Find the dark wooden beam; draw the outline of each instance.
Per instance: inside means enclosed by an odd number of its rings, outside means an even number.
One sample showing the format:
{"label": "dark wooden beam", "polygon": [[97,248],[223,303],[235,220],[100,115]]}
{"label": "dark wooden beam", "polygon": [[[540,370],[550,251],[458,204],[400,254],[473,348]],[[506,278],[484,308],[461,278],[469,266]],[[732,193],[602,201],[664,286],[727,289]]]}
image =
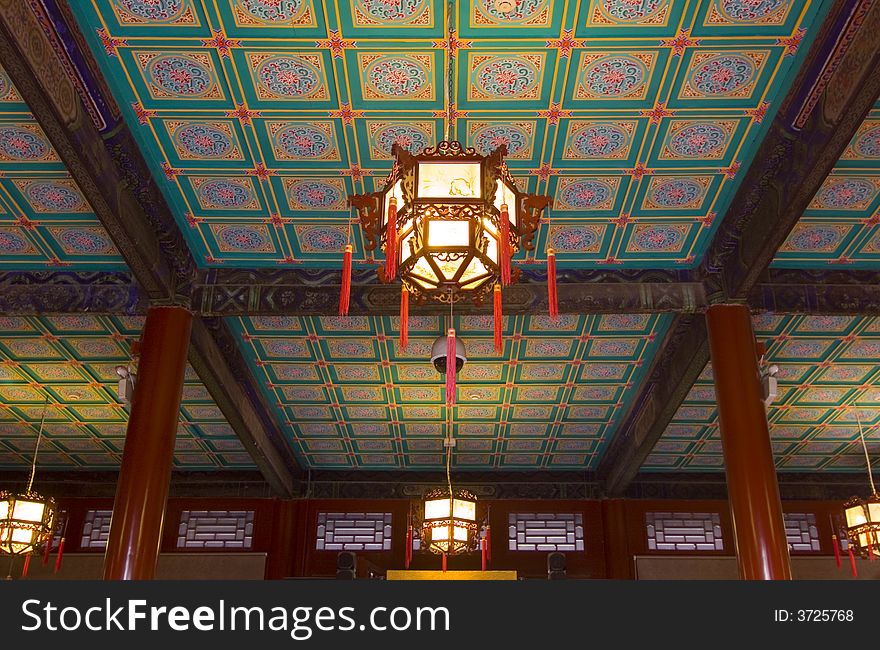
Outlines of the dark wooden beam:
{"label": "dark wooden beam", "polygon": [[753,310],[784,313],[823,314],[870,316],[880,315],[880,271],[858,270],[813,270],[809,271],[778,269],[770,269],[760,278],[749,294],[748,303]]}
{"label": "dark wooden beam", "polygon": [[148,305],[146,296],[129,272],[82,272],[60,271],[36,271],[32,272],[0,272],[0,315],[32,316],[46,314],[82,313],[107,314],[128,314],[143,313]]}
{"label": "dark wooden beam", "polygon": [[[335,270],[317,269],[212,269],[199,275],[194,285],[193,304],[195,309],[204,315],[219,316],[263,315],[336,315],[338,311],[341,273]],[[656,270],[565,270],[558,274],[559,309],[561,313],[693,312],[706,307],[702,284],[690,281],[687,273]],[[399,314],[400,285],[383,285],[377,281],[374,269],[356,269],[353,275],[350,315]],[[546,272],[524,267],[519,282],[503,290],[504,313],[547,313]],[[413,305],[414,313],[445,313],[446,307],[439,304]],[[491,311],[491,305],[479,306],[464,303],[458,309],[459,313]]]}
{"label": "dark wooden beam", "polygon": [[[761,145],[713,239],[696,277],[702,279],[708,302],[744,302],[749,296],[758,299],[774,298],[773,291],[751,294],[754,288],[880,94],[880,38],[880,3],[863,0],[840,0],[833,5],[803,65]],[[667,339],[660,353],[673,360],[664,376],[645,383],[636,399],[636,407],[623,422],[610,454],[606,454],[599,468],[607,494],[622,495],[671,420],[708,358],[708,343],[705,327],[682,331],[680,324]],[[809,302],[810,290],[802,288],[786,296],[799,305]],[[844,301],[825,300],[826,306],[835,305]],[[782,301],[783,291],[774,295]]]}
{"label": "dark wooden beam", "polygon": [[[45,5],[15,0],[0,0],[0,62],[91,206],[151,304],[174,304],[190,307],[192,284],[197,274],[195,263],[183,236],[151,174],[129,128],[118,118],[119,110],[102,81],[94,75],[97,67],[66,7],[53,3],[53,13],[45,12]],[[255,462],[266,474],[267,481],[283,495],[291,494],[296,464],[289,446],[274,432],[273,420],[252,389],[253,378],[246,370],[235,372],[228,363],[229,354],[217,353],[221,343],[211,338],[203,322],[194,325],[189,360],[246,448],[253,452]],[[63,304],[79,299],[81,305],[93,301],[95,296],[78,287]],[[57,285],[32,299],[34,306],[44,308],[49,305]],[[23,300],[21,288],[11,291],[4,304],[13,305]],[[119,288],[104,291],[103,299],[120,301]],[[129,295],[123,306],[142,306],[142,297]],[[99,106],[104,110],[87,110]]]}

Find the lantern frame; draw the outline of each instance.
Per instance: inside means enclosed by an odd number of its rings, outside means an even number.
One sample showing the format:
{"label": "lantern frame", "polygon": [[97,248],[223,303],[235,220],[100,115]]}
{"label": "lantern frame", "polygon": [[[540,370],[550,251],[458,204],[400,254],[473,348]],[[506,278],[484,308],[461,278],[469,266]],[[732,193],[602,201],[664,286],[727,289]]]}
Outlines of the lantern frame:
{"label": "lantern frame", "polygon": [[874,494],[865,500],[859,497],[853,497],[844,503],[844,514],[846,522],[846,531],[849,542],[854,552],[864,557],[880,556],[880,495]]}
{"label": "lantern frame", "polygon": [[[4,491],[0,492],[0,553],[12,556],[23,556],[37,552],[43,544],[50,543],[54,532],[57,510],[55,499],[51,497],[46,497],[31,490],[20,492]],[[16,518],[16,504],[22,502],[38,503],[42,505],[42,511],[39,519]],[[27,531],[31,533],[31,539],[26,542],[15,540],[15,531]]]}
{"label": "lantern frame", "polygon": [[[479,547],[480,531],[480,519],[477,512],[478,502],[476,495],[465,489],[453,489],[451,498],[449,488],[435,488],[426,493],[420,503],[417,514],[420,521],[420,548],[437,554],[455,555],[477,551]],[[428,518],[426,510],[427,502],[445,500],[451,501],[448,515]],[[455,507],[455,501],[463,501],[472,503],[474,516],[473,520],[456,516]],[[434,539],[434,531],[444,528],[447,532],[447,539]],[[466,539],[456,539],[454,533],[456,528],[464,530],[466,534]]]}
{"label": "lantern frame", "polygon": [[[396,274],[416,301],[457,302],[466,297],[479,304],[490,296],[501,275],[502,253],[502,201],[507,201],[508,227],[508,251],[510,256],[521,250],[533,250],[535,236],[542,213],[550,201],[549,197],[520,192],[503,159],[508,150],[504,144],[484,156],[456,141],[445,140],[414,155],[395,142],[391,151],[395,161],[382,189],[369,193],[349,196],[349,203],[357,210],[367,250],[389,250],[389,238],[394,237],[393,251]],[[431,224],[451,223],[467,222],[467,241],[451,245],[430,241]],[[470,179],[443,175],[439,170],[452,164],[470,172]],[[451,181],[447,192],[426,192],[432,177],[439,182]],[[395,232],[389,232],[389,213],[392,197],[396,205]],[[389,283],[384,268],[378,270],[380,281]],[[511,280],[515,281],[520,270],[513,268]]]}

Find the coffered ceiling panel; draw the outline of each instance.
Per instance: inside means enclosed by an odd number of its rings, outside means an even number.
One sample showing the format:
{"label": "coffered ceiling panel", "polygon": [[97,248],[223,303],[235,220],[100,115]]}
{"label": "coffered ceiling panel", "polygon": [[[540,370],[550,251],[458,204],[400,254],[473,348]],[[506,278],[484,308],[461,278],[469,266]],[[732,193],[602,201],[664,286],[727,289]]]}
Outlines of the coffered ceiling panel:
{"label": "coffered ceiling panel", "polygon": [[[858,424],[860,419],[873,458],[877,459],[880,449],[880,319],[848,316],[794,316],[767,313],[756,317],[754,323],[757,338],[767,344],[766,362],[779,366],[779,394],[768,411],[771,438],[777,469],[781,471],[865,471],[866,461],[859,439]],[[708,365],[643,466],[643,471],[724,471],[711,369]]]}
{"label": "coffered ceiling panel", "polygon": [[123,270],[125,266],[117,250],[27,107],[4,71],[0,67],[0,271],[9,270],[42,269],[52,267],[76,270]]}
{"label": "coffered ceiling panel", "polygon": [[[607,443],[636,395],[669,324],[667,315],[560,316],[556,323],[544,315],[504,317],[504,353],[494,352],[491,316],[456,316],[455,329],[466,345],[468,361],[461,371],[451,420],[457,444],[454,456],[455,467],[475,469],[594,469]],[[321,468],[438,469],[444,465],[443,441],[446,421],[445,380],[430,363],[432,343],[445,327],[440,317],[411,316],[409,345],[405,351],[399,347],[397,317],[303,318],[292,316],[231,319],[227,322],[239,338],[247,360],[298,458],[307,466]]]}
{"label": "coffered ceiling panel", "polygon": [[[138,338],[144,321],[141,317],[114,316],[62,315],[37,318],[0,317],[0,431],[0,469],[31,464],[40,422],[45,410],[44,438],[39,451],[38,468],[57,469],[112,469],[120,465],[128,417],[127,407],[117,396],[117,367],[131,364],[130,343]],[[192,369],[187,367],[174,460],[176,469],[254,468],[253,462]]]}
{"label": "coffered ceiling panel", "polygon": [[[556,249],[560,266],[622,265],[641,268],[697,266],[799,65],[830,3],[787,0],[521,0],[511,13],[499,13],[492,0],[431,1],[329,0],[84,0],[72,4],[76,17],[200,265],[338,267],[350,232],[346,194],[373,189],[391,167],[389,149],[395,141],[415,151],[444,137],[443,113],[447,98],[456,107],[452,135],[484,153],[503,143],[522,188],[552,195],[555,209],[540,231],[536,251],[520,254],[519,263],[543,263],[548,243]],[[358,264],[373,264],[356,223],[351,234]],[[445,81],[448,48],[457,52],[450,92]],[[453,7],[454,34],[447,34],[447,7]]]}

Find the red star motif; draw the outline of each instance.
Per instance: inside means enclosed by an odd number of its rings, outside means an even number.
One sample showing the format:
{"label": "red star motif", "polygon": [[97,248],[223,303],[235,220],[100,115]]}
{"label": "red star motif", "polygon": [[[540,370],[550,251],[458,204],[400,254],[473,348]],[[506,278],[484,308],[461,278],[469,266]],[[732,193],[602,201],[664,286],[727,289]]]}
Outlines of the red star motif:
{"label": "red star motif", "polygon": [[550,110],[541,110],[537,111],[537,117],[545,117],[548,119],[548,123],[553,125],[558,124],[560,118],[564,117],[568,117],[571,115],[571,111],[567,110],[561,110],[560,103],[551,103]]}
{"label": "red star motif", "polygon": [[871,226],[875,225],[880,222],[880,212],[878,212],[869,218],[861,220],[864,225]]}
{"label": "red star motif", "polygon": [[619,217],[615,219],[610,219],[609,221],[615,224],[619,228],[625,227],[630,221],[630,216],[626,213],[621,213]]}
{"label": "red star motif", "polygon": [[733,179],[736,175],[742,164],[738,161],[734,161],[730,167],[719,169],[720,173],[724,174],[727,179]]}
{"label": "red star motif", "polygon": [[621,264],[622,262],[616,259],[616,258],[612,256],[608,256],[600,263],[613,265],[616,264]]}
{"label": "red star motif", "polygon": [[453,29],[450,33],[448,38],[438,41],[433,41],[433,47],[437,49],[444,49],[449,51],[452,56],[459,49],[466,49],[470,48],[472,41],[457,38],[455,31]]}
{"label": "red star motif", "polygon": [[172,168],[168,163],[163,161],[161,165],[162,170],[167,180],[174,181],[175,177],[180,174],[180,170]]}
{"label": "red star motif", "polygon": [[112,37],[104,28],[96,30],[107,55],[110,56],[116,56],[118,47],[126,46],[127,44],[126,39],[116,38]]}
{"label": "red star motif", "polygon": [[776,44],[786,47],[785,48],[784,56],[794,56],[797,52],[801,42],[806,34],[806,30],[802,28],[789,37],[781,38],[776,39]]}
{"label": "red star motif", "polygon": [[261,117],[261,111],[251,111],[243,104],[236,104],[236,109],[232,111],[227,111],[224,116],[231,118],[238,118],[243,126],[251,124],[251,119],[255,117]]}
{"label": "red star motif", "polygon": [[149,119],[156,116],[156,110],[148,110],[144,108],[141,104],[137,103],[132,103],[131,106],[134,111],[137,118],[139,124],[149,124]]}
{"label": "red star motif", "polygon": [[351,166],[348,170],[341,170],[340,174],[344,176],[350,176],[354,182],[362,179],[362,178],[368,174],[356,164]]}
{"label": "red star motif", "polygon": [[[204,259],[207,264],[222,264],[224,260],[222,260],[215,258],[211,255],[206,255]],[[257,365],[262,365],[262,362],[257,362]]]}
{"label": "red star motif", "polygon": [[228,58],[230,48],[240,46],[240,40],[236,39],[230,39],[225,36],[221,30],[212,30],[213,36],[209,39],[201,39],[204,47],[215,47],[222,58]]}
{"label": "red star motif", "polygon": [[196,217],[188,212],[184,215],[188,225],[193,228],[198,227],[198,224],[204,222],[204,218],[200,217]]}
{"label": "red star motif", "polygon": [[338,118],[342,119],[344,125],[351,125],[353,120],[353,119],[363,117],[363,111],[357,110],[352,110],[348,103],[342,103],[340,110],[330,110],[327,115],[332,118]]}
{"label": "red star motif", "polygon": [[647,175],[652,175],[653,171],[645,167],[643,163],[638,163],[635,167],[631,169],[625,170],[625,174],[632,176],[634,180],[638,180]]}
{"label": "red star motif", "polygon": [[456,119],[460,117],[468,117],[468,111],[458,111],[454,104],[449,106],[449,110],[439,111],[434,111],[433,116],[440,118],[447,118],[451,121]]}
{"label": "red star motif", "polygon": [[16,221],[17,225],[27,230],[34,230],[36,226],[33,222],[28,219],[27,217],[22,215],[17,218]]}
{"label": "red star motif", "polygon": [[700,39],[690,39],[690,32],[687,30],[681,30],[676,37],[668,39],[661,39],[661,46],[671,47],[673,51],[672,56],[681,56],[686,48],[690,46],[695,46],[700,44]]}
{"label": "red star motif", "polygon": [[766,115],[770,105],[769,102],[762,102],[757,108],[753,109],[748,109],[744,111],[745,115],[752,118],[754,122],[761,123]]}
{"label": "red star motif", "polygon": [[674,263],[681,264],[692,264],[696,258],[692,255],[690,255],[685,258],[676,259]]}
{"label": "red star motif", "polygon": [[530,170],[530,174],[536,175],[542,181],[547,181],[550,177],[556,173],[549,163],[542,163],[542,165],[537,169]]}
{"label": "red star motif", "polygon": [[296,265],[302,263],[298,260],[296,260],[291,256],[286,256],[282,259],[278,260],[277,264],[290,265]]}
{"label": "red star motif", "polygon": [[675,111],[666,109],[666,104],[661,102],[657,104],[650,110],[640,110],[640,116],[650,118],[649,122],[652,124],[657,124],[665,117],[670,117],[675,115]]}
{"label": "red star motif", "polygon": [[277,174],[277,171],[266,168],[264,164],[258,162],[253,169],[247,171],[246,174],[249,176],[254,176],[262,180]]}
{"label": "red star motif", "polygon": [[286,224],[290,223],[292,220],[288,218],[281,217],[279,213],[272,213],[270,218],[264,220],[265,223],[273,225],[277,227],[282,227]]}
{"label": "red star motif", "polygon": [[834,260],[829,261],[829,264],[850,264],[854,261],[852,259],[846,256],[841,256]]}
{"label": "red star motif", "polygon": [[355,49],[357,45],[356,41],[346,39],[342,38],[337,30],[329,30],[330,39],[316,41],[316,47],[321,48],[326,48],[330,50],[334,58],[342,58],[344,49]]}
{"label": "red star motif", "polygon": [[583,41],[574,39],[572,30],[563,30],[561,39],[549,40],[546,43],[546,47],[551,48],[557,48],[560,53],[560,57],[568,57],[573,49],[583,47],[585,43]]}
{"label": "red star motif", "polygon": [[711,226],[716,216],[716,212],[710,212],[704,217],[697,217],[696,221],[700,222],[702,227],[707,228]]}
{"label": "red star motif", "polygon": [[72,265],[70,262],[66,262],[62,261],[58,258],[53,256],[48,263],[49,266],[60,267],[64,267]]}

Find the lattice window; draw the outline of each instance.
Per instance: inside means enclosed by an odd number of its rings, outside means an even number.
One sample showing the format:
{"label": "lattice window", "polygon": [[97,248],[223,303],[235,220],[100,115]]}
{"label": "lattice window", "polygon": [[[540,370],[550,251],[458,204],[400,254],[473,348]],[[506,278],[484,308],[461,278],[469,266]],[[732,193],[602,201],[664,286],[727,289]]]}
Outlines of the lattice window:
{"label": "lattice window", "polygon": [[204,548],[247,549],[252,548],[255,512],[251,510],[182,510],[178,531],[177,548],[194,549]]}
{"label": "lattice window", "polygon": [[715,513],[663,512],[646,512],[646,527],[649,549],[653,550],[686,552],[701,551],[723,551],[723,541],[719,515]]}
{"label": "lattice window", "polygon": [[83,526],[80,548],[85,549],[106,549],[109,533],[112,510],[87,510]]}
{"label": "lattice window", "polygon": [[509,549],[513,551],[541,551],[545,552],[564,551],[584,551],[584,534],[582,514],[578,513],[509,513]]}
{"label": "lattice window", "polygon": [[819,536],[816,524],[816,516],[812,513],[784,513],[784,518],[786,537],[790,551],[799,552],[816,552],[820,551],[820,545]]}
{"label": "lattice window", "polygon": [[334,551],[382,551],[391,549],[392,513],[331,513],[320,512],[318,516],[316,549]]}

